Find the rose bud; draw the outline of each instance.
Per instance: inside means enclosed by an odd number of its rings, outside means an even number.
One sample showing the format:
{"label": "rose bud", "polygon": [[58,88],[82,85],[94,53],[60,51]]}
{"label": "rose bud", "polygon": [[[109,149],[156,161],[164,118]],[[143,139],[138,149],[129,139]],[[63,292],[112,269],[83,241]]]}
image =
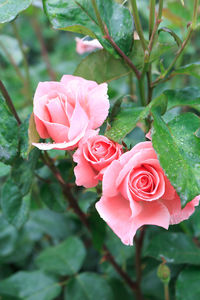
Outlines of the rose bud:
{"label": "rose bud", "polygon": [[100,43],[97,39],[89,40],[87,40],[81,39],[77,37],[75,38],[76,44],[76,52],[81,55],[82,54],[86,53],[87,52],[91,52],[98,49],[103,49],[102,45]]}
{"label": "rose bud", "polygon": [[79,146],[73,156],[73,160],[77,163],[77,165],[74,170],[76,178],[76,184],[88,188],[94,187],[98,184],[99,180],[101,181],[106,168],[110,165],[112,161],[118,159],[122,153],[122,145],[121,145],[110,140],[107,137],[99,135],[96,131],[91,131],[89,137],[84,137],[79,144]]}
{"label": "rose bud", "polygon": [[176,224],[190,217],[199,203],[200,195],[191,201],[182,209],[180,198],[161,168],[160,164],[151,142],[143,142],[136,145],[132,150],[125,153],[117,160],[113,161],[105,171],[103,179],[103,194],[100,200],[96,204],[96,208],[101,216],[125,245],[132,245],[134,236],[138,228],[147,224],[156,225],[168,229],[170,224]]}

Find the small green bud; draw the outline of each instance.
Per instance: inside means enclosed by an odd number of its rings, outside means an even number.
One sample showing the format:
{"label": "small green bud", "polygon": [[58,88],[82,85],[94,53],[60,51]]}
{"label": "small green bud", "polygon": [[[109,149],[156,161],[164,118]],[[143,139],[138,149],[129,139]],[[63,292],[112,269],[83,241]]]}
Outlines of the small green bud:
{"label": "small green bud", "polygon": [[166,265],[162,263],[163,264],[160,264],[157,270],[157,275],[160,280],[165,284],[168,284],[170,280],[170,272],[171,274],[169,267]]}

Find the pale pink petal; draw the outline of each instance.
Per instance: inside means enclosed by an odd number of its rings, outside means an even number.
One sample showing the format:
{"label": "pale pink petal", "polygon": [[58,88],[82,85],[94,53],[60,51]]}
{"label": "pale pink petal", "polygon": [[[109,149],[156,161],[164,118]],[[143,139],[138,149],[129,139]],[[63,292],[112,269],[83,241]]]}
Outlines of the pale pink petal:
{"label": "pale pink petal", "polygon": [[66,91],[65,87],[62,83],[58,82],[51,81],[49,82],[40,82],[37,87],[34,97],[34,104],[38,101],[40,101],[40,98],[47,95],[52,92],[55,92],[57,95],[58,93],[65,94],[66,96]]}
{"label": "pale pink petal", "polygon": [[80,149],[79,149],[74,153],[73,158],[73,160],[79,164],[74,168],[74,171],[76,179],[76,185],[80,186],[84,186],[86,188],[90,188],[95,187],[98,183],[98,178],[96,178],[96,174],[97,175],[91,167],[89,163],[85,160]]}
{"label": "pale pink petal", "polygon": [[170,220],[170,224],[177,224],[183,221],[188,219],[194,212],[195,210],[195,206],[198,206],[199,204],[200,199],[200,195],[196,197],[191,201],[187,203],[185,207],[182,210],[181,206],[181,202],[180,198],[176,192],[174,199],[172,200],[162,200],[162,203],[166,206],[169,211],[171,217]]}
{"label": "pale pink petal", "polygon": [[90,119],[90,128],[95,129],[101,126],[107,117],[108,115],[108,111],[110,106],[108,98],[107,91],[108,88],[106,83],[104,83],[99,85],[95,88],[90,91],[88,95],[88,100]]}
{"label": "pale pink petal", "polygon": [[63,124],[61,125],[69,126],[69,123],[67,115],[65,112],[64,108],[59,98],[55,98],[47,103],[46,106],[48,110],[51,117],[51,122],[54,123]]}
{"label": "pale pink petal", "polygon": [[70,121],[70,126],[68,136],[69,140],[72,140],[83,131],[86,131],[86,129],[88,126],[88,119],[87,115],[81,106],[77,100],[77,102],[71,118]]}
{"label": "pale pink petal", "polygon": [[103,196],[96,204],[96,208],[100,215],[106,222],[120,239],[121,239],[124,244],[129,245],[133,245],[133,239],[136,232],[141,226],[146,225],[155,225],[163,227],[167,229],[169,225],[170,216],[168,211],[165,206],[157,201],[149,203],[144,203],[141,213],[136,217],[131,217],[131,212],[128,201],[118,194],[117,196],[113,197],[107,197]]}
{"label": "pale pink petal", "polygon": [[35,115],[34,114],[35,126],[36,124],[36,129],[40,137],[44,139],[49,138],[50,138],[50,136],[43,122]]}
{"label": "pale pink petal", "polygon": [[87,85],[87,90],[90,90],[96,87],[98,84],[94,81],[87,80],[81,77],[70,75],[63,75],[61,79],[61,83],[65,85],[65,86],[69,86],[71,83],[71,81],[75,81],[75,83],[78,89],[78,86],[81,81],[86,87]]}
{"label": "pale pink petal", "polygon": [[96,208],[101,217],[111,228],[117,236],[121,239],[123,243],[127,245],[131,245],[135,233],[132,229],[132,224],[133,220],[131,217],[131,212],[128,201],[118,194],[114,197],[108,197],[102,196],[102,197],[96,204]]}
{"label": "pale pink petal", "polygon": [[76,52],[79,54],[84,54],[84,53],[93,51],[97,49],[100,49],[104,48],[102,46],[97,39],[91,40],[88,41],[88,40],[81,39],[76,37],[75,39],[76,41]]}
{"label": "pale pink petal", "polygon": [[121,166],[118,160],[114,160],[111,164],[106,170],[103,177],[103,195],[112,197],[116,195],[117,195],[118,191],[117,192],[116,182],[118,175],[119,177],[119,173],[121,170]]}
{"label": "pale pink petal", "polygon": [[68,127],[61,124],[46,122],[47,121],[43,121],[43,123],[45,126],[49,134],[49,135],[52,139],[54,141],[57,143],[68,142],[68,133],[69,129]]}
{"label": "pale pink petal", "polygon": [[78,145],[78,144],[83,137],[85,133],[86,132],[82,131],[79,136],[78,136],[73,140],[68,142],[54,143],[32,143],[32,145],[36,146],[38,149],[43,150],[50,150],[54,149],[59,150],[71,150],[75,149]]}

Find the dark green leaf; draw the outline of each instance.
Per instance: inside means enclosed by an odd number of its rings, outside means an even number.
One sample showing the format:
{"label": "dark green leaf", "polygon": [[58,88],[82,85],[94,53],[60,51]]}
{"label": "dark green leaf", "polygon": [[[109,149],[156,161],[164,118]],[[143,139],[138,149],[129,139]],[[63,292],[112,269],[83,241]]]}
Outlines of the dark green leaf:
{"label": "dark green leaf", "polygon": [[100,50],[90,54],[80,63],[75,71],[74,75],[82,77],[89,80],[93,80],[99,83],[108,82],[124,76],[128,75],[130,72],[129,68],[119,59],[114,58],[113,56],[104,50]]}
{"label": "dark green leaf", "polygon": [[100,218],[96,210],[94,210],[90,215],[89,222],[92,234],[92,239],[94,247],[99,251],[101,251],[104,241],[106,234],[106,225],[104,221]]}
{"label": "dark green leaf", "polygon": [[143,111],[144,113],[144,108],[140,107],[131,107],[129,108],[123,108],[117,115],[114,120],[111,128],[107,131],[105,135],[112,140],[119,142],[121,140],[129,133],[135,128],[142,115]]}
{"label": "dark green leaf", "polygon": [[50,182],[52,183],[46,184],[46,183],[41,186],[40,189],[41,200],[52,210],[56,211],[57,212],[65,212],[67,207],[67,203],[65,198],[63,196],[62,190],[59,184],[55,182]]}
{"label": "dark green leaf", "polygon": [[0,3],[0,23],[3,23],[12,21],[19,13],[27,8],[28,8],[32,1],[33,0],[1,0]]}
{"label": "dark green leaf", "polygon": [[8,165],[6,165],[0,162],[0,177],[2,177],[8,175],[10,171],[10,166]]}
{"label": "dark green leaf", "polygon": [[176,300],[199,300],[200,296],[200,284],[199,286],[200,278],[200,270],[196,268],[192,267],[184,270],[180,273],[176,282]]}
{"label": "dark green leaf", "polygon": [[[67,30],[76,32],[93,37],[93,38],[97,37],[101,42],[107,50],[113,51],[109,43],[103,38],[104,34],[100,30],[91,1],[87,0],[70,0],[66,1],[60,0],[43,0],[44,6],[45,11],[50,21],[55,29]],[[118,46],[120,47],[125,54],[129,54],[131,50],[132,46],[133,36],[133,20],[131,15],[128,9],[123,6],[118,4],[113,0],[97,0],[97,4],[102,20],[106,25],[108,29],[110,35]]]}
{"label": "dark green leaf", "polygon": [[67,240],[56,246],[47,248],[37,257],[36,262],[39,267],[44,270],[55,274],[64,276],[65,275],[72,275],[78,272],[82,266],[86,255],[86,251],[84,246],[81,240],[76,237],[71,236]]}
{"label": "dark green leaf", "polygon": [[7,180],[2,189],[1,202],[2,210],[4,215],[9,223],[13,224],[15,227],[20,228],[24,223],[27,219],[29,211],[30,205],[30,195],[23,196],[18,187],[15,183],[12,178],[11,178]]}
{"label": "dark green leaf", "polygon": [[175,188],[179,195],[183,206],[188,202],[192,200],[195,196],[199,195],[200,187],[200,139],[195,136],[195,132],[200,126],[200,118],[192,113],[183,114],[175,118],[167,125],[159,115],[155,112],[153,112],[154,119],[152,137],[153,146],[158,156],[161,165],[170,181]]}
{"label": "dark green leaf", "polygon": [[16,120],[15,119],[8,110],[4,101],[0,95],[0,148],[0,161],[4,162],[5,163],[12,163],[12,162],[16,156],[18,151],[18,125]]}
{"label": "dark green leaf", "polygon": [[4,216],[0,215],[0,261],[5,257],[11,254],[14,250],[16,245],[17,237],[17,232],[15,228],[9,224],[8,223],[3,217]]}
{"label": "dark green leaf", "polygon": [[170,109],[177,106],[188,106],[200,111],[200,89],[196,87],[186,87],[188,88],[177,90],[167,90],[163,93],[167,96],[168,100],[168,109]]}
{"label": "dark green leaf", "polygon": [[200,62],[193,62],[195,63],[188,64],[184,66],[178,68],[174,70],[172,74],[177,75],[177,74],[180,75],[187,75],[197,77],[199,80],[200,76]]}
{"label": "dark green leaf", "polygon": [[111,288],[110,287],[106,281],[101,276],[96,274],[96,273],[85,272],[77,276],[70,280],[66,288],[65,293],[65,299],[82,300],[114,300]]}
{"label": "dark green leaf", "polygon": [[179,233],[163,232],[164,233],[157,234],[152,238],[147,248],[144,252],[144,256],[150,256],[158,260],[162,261],[163,257],[168,263],[177,264],[182,264],[186,263],[194,265],[200,265],[200,249],[196,246],[191,238],[183,233]]}
{"label": "dark green leaf", "polygon": [[55,278],[51,276],[45,274],[41,271],[37,271],[27,272],[23,272],[18,272],[4,280],[0,281],[0,294],[3,296],[10,296],[19,297],[20,299],[33,300],[53,300],[60,294],[61,288]]}

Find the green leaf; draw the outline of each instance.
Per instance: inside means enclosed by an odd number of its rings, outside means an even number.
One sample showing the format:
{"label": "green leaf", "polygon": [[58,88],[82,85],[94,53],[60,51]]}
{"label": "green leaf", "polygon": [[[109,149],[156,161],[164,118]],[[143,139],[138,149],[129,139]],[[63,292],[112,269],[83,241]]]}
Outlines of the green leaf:
{"label": "green leaf", "polygon": [[200,278],[200,270],[194,267],[191,267],[184,270],[180,273],[176,282],[176,300],[199,300],[200,294],[200,284],[199,286]]}
{"label": "green leaf", "polygon": [[168,109],[179,106],[188,106],[200,111],[200,89],[196,87],[187,87],[187,88],[175,90],[167,90],[163,93],[167,96],[168,100]]}
{"label": "green leaf", "polygon": [[144,108],[142,107],[131,107],[127,108],[124,108],[118,113],[113,122],[112,126],[105,134],[108,138],[117,142],[121,141],[123,138],[135,128],[142,115],[143,111],[144,113]]}
{"label": "green leaf", "polygon": [[[18,41],[14,38],[7,35],[0,35],[0,53],[6,61],[10,62],[7,53],[8,53],[12,58],[15,63],[15,64],[19,65],[23,59],[22,53],[19,47]],[[14,48],[14,52],[13,50]]]}
{"label": "green leaf", "polygon": [[15,119],[8,110],[4,101],[0,95],[0,148],[0,161],[1,161],[8,164],[12,163],[16,156],[18,151],[18,125],[16,120]]}
{"label": "green leaf", "polygon": [[95,210],[90,213],[89,223],[90,225],[92,235],[92,239],[94,247],[99,251],[101,251],[105,239],[106,233],[106,225],[103,219],[99,218],[99,216],[96,210]]}
{"label": "green leaf", "polygon": [[178,46],[181,46],[182,44],[182,42],[178,35],[172,30],[171,29],[166,27],[163,27],[158,30],[158,34],[161,32],[165,32],[170,34],[174,39]]}
{"label": "green leaf", "polygon": [[176,69],[171,73],[174,75],[186,75],[193,76],[199,79],[200,77],[200,62],[193,62],[195,63],[188,64],[184,66],[180,67]]}
{"label": "green leaf", "polygon": [[39,153],[39,149],[33,149],[31,153],[28,161],[24,160],[20,158],[16,159],[16,160],[12,169],[10,178],[6,181],[2,189],[1,201],[2,209],[4,215],[9,223],[13,224],[15,227],[20,228],[24,223],[27,219],[29,213],[30,203],[30,195],[28,195],[32,185],[33,181],[34,172],[38,159]]}
{"label": "green leaf", "polygon": [[0,177],[3,177],[9,174],[10,170],[10,166],[8,165],[6,165],[0,162]]}
{"label": "green leaf", "polygon": [[32,1],[33,0],[0,0],[0,23],[10,22],[11,21],[22,11],[29,7]]}
{"label": "green leaf", "polygon": [[106,281],[101,276],[91,272],[86,272],[81,274],[80,274],[75,277],[69,281],[65,290],[65,299],[82,300],[114,300],[111,288],[110,287]]}
{"label": "green leaf", "polygon": [[152,137],[153,146],[158,156],[160,163],[171,183],[179,194],[183,206],[188,202],[192,200],[195,196],[199,195],[200,187],[200,139],[195,136],[195,132],[200,126],[200,118],[192,113],[186,113],[178,116],[167,124],[163,120],[156,112],[152,112],[154,119]]}
{"label": "green leaf", "polygon": [[5,257],[11,254],[14,250],[16,245],[17,239],[17,232],[16,230],[13,226],[9,225],[7,221],[3,218],[2,213],[0,216],[0,261]]}
{"label": "green leaf", "polygon": [[0,281],[0,294],[3,296],[12,296],[17,297],[21,299],[32,300],[52,300],[56,298],[61,292],[61,288],[57,281],[54,277],[45,274],[41,271],[21,271],[23,272],[18,272],[4,280]]}
{"label": "green leaf", "polygon": [[151,240],[144,252],[144,256],[150,256],[160,261],[164,258],[168,263],[177,264],[182,264],[186,263],[194,265],[200,265],[200,249],[196,246],[191,238],[183,233],[178,233],[164,232],[155,235]]}
{"label": "green leaf", "polygon": [[[91,1],[89,0],[70,0],[66,1],[62,0],[43,0],[44,8],[47,15],[54,28],[58,29],[71,31],[91,36],[93,38],[97,37],[107,50],[113,51],[109,43],[103,38],[104,34],[100,30]],[[97,4],[102,20],[107,27],[110,35],[118,46],[120,47],[125,54],[129,54],[131,50],[132,46],[133,38],[133,19],[128,9],[123,6],[118,4],[113,0],[96,0]]]}
{"label": "green leaf", "polygon": [[119,59],[114,58],[111,54],[104,50],[100,50],[92,53],[88,55],[85,59],[83,59],[76,69],[74,75],[82,77],[89,80],[93,80],[99,83],[108,82],[119,78],[127,75],[130,73],[130,69]]}
{"label": "green leaf", "polygon": [[19,188],[15,183],[12,178],[11,178],[7,180],[2,189],[1,200],[1,205],[3,213],[8,222],[13,225],[17,228],[19,228],[24,224],[27,219],[29,211],[30,205],[30,195],[23,196]]}
{"label": "green leaf", "polygon": [[86,256],[86,251],[84,246],[81,240],[76,237],[71,236],[66,240],[60,244],[56,246],[47,248],[37,257],[36,262],[38,267],[48,272],[55,273],[55,274],[64,276],[67,275],[72,275],[78,272],[82,266],[83,263]]}

